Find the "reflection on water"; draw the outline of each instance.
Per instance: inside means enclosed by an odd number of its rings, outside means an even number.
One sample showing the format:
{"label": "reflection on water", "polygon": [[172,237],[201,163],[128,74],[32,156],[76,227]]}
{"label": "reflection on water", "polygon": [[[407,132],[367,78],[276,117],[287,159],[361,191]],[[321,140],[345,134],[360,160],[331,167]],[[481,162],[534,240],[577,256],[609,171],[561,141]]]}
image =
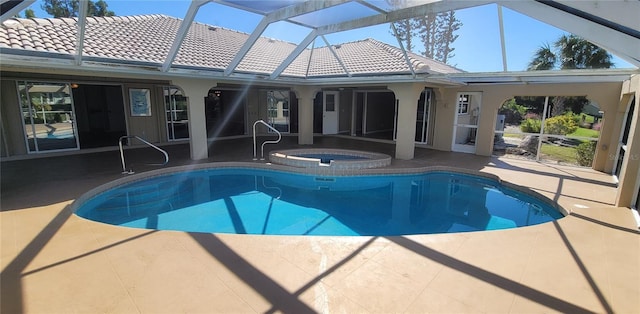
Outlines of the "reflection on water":
{"label": "reflection on water", "polygon": [[140,228],[229,233],[308,235],[397,235],[475,231],[511,228],[542,223],[561,218],[561,214],[550,206],[529,196],[502,188],[497,182],[477,177],[447,173],[432,173],[416,175],[338,177],[319,177],[251,169],[218,169],[158,177],[126,185],[102,194],[87,202],[77,211],[78,215],[94,220],[112,224]]}

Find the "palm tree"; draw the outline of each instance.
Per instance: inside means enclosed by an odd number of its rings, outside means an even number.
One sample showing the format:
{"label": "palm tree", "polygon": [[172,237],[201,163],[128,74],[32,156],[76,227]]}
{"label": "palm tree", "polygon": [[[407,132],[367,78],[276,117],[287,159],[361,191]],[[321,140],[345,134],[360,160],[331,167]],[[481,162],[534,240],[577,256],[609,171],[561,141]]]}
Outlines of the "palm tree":
{"label": "palm tree", "polygon": [[613,62],[611,62],[611,55],[605,50],[581,38],[574,35],[563,35],[555,42],[555,46],[560,52],[561,60],[560,69],[581,69],[604,68],[609,68],[613,66]]}
{"label": "palm tree", "polygon": [[529,64],[527,70],[550,70],[558,67],[561,69],[581,69],[604,68],[609,68],[613,66],[612,57],[607,51],[575,35],[563,35],[553,44],[557,51],[553,51],[548,44],[542,46],[536,51],[532,60]]}
{"label": "palm tree", "polygon": [[527,69],[528,71],[543,70],[549,70],[554,68],[557,60],[556,56],[553,52],[548,44],[545,44],[538,49],[535,54],[533,60],[529,64]]}
{"label": "palm tree", "polygon": [[[542,46],[536,51],[532,60],[529,64],[527,69],[528,71],[560,69],[580,69],[609,68],[613,66],[612,57],[607,51],[581,38],[574,35],[563,35],[554,43],[555,53],[548,44]],[[584,105],[589,101],[583,96],[570,97],[564,96],[557,96],[552,98],[552,108],[551,115],[554,116],[564,114],[568,107],[572,111],[580,112]]]}

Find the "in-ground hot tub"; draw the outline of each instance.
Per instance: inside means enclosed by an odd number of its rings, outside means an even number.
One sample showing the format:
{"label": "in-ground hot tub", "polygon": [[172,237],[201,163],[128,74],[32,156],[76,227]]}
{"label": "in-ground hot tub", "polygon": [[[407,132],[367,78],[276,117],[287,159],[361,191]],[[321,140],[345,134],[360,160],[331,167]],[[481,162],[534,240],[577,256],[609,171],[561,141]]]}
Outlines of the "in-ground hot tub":
{"label": "in-ground hot tub", "polygon": [[306,168],[329,169],[334,170],[352,170],[384,167],[391,164],[391,157],[385,154],[370,152],[353,150],[335,149],[290,149],[271,152],[268,159],[273,163],[295,167]]}

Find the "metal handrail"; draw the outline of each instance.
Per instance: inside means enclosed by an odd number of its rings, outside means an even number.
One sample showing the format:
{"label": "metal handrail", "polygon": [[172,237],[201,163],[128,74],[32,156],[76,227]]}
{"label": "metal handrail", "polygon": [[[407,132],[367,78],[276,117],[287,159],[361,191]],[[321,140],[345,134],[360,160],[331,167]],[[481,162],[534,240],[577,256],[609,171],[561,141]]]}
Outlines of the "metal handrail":
{"label": "metal handrail", "polygon": [[123,145],[122,143],[124,138],[134,138],[163,153],[165,160],[163,163],[159,164],[146,164],[149,165],[162,166],[166,165],[169,161],[169,157],[167,152],[165,150],[161,149],[155,145],[138,136],[121,136],[119,139],[119,146],[122,165],[123,170],[121,174],[134,174],[135,172],[131,170],[126,170],[125,158],[124,155]]}
{"label": "metal handrail", "polygon": [[272,140],[263,142],[261,146],[261,156],[260,160],[264,160],[264,145],[267,144],[275,144],[279,143],[282,137],[281,133],[263,120],[258,120],[254,122],[253,127],[253,150],[254,154],[253,156],[253,160],[257,160],[257,155],[256,134],[256,126],[259,122],[260,123],[264,125],[279,135],[277,140]]}

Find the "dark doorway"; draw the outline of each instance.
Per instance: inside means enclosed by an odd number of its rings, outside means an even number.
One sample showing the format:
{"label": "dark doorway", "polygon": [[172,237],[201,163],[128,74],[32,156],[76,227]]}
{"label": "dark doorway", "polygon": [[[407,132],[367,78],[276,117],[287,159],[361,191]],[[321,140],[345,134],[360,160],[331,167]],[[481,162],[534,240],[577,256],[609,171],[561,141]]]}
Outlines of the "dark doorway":
{"label": "dark doorway", "polygon": [[396,108],[395,93],[388,91],[368,91],[366,94],[362,113],[364,117],[362,131],[364,137],[388,140],[393,140],[394,136],[395,108]]}
{"label": "dark doorway", "polygon": [[322,134],[323,126],[323,92],[317,92],[315,99],[314,97],[313,116],[313,132],[317,134]]}
{"label": "dark doorway", "polygon": [[207,97],[205,97],[205,108],[207,135],[209,139],[228,136],[241,135],[245,135],[245,102],[244,93],[240,91],[228,90],[215,90],[211,89]]}
{"label": "dark doorway", "polygon": [[118,145],[119,138],[127,134],[122,90],[121,86],[79,84],[81,85],[72,85],[72,90],[80,145],[80,149],[114,146]]}
{"label": "dark doorway", "polygon": [[298,116],[298,100],[295,93],[291,92],[289,97],[290,101],[290,115],[289,119],[290,127],[290,133],[298,133],[299,131]]}

